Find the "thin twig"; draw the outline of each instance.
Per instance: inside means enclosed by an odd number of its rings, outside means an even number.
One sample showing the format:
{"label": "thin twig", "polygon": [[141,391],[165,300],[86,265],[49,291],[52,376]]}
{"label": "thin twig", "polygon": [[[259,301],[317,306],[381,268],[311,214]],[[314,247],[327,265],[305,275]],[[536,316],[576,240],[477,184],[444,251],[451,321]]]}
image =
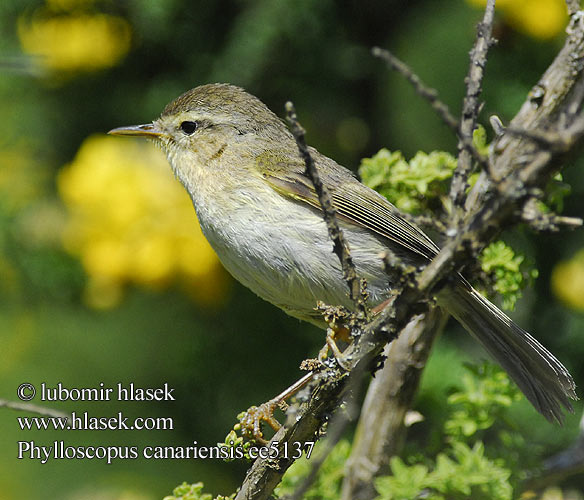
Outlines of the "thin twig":
{"label": "thin twig", "polygon": [[578,117],[570,127],[556,132],[552,131],[530,130],[520,129],[510,126],[505,128],[505,133],[517,136],[531,140],[536,143],[544,149],[551,150],[556,153],[561,153],[569,151],[573,145],[573,142],[578,139],[584,130],[584,117]]}
{"label": "thin twig", "polygon": [[566,2],[568,10],[569,15],[572,16],[576,14],[580,9],[580,1],[578,0],[566,0]]}
{"label": "thin twig", "polygon": [[447,229],[446,225],[440,220],[436,218],[430,216],[424,215],[415,215],[404,212],[401,213],[402,218],[414,224],[423,228],[427,228],[437,232],[442,235],[446,233]]}
{"label": "thin twig", "polygon": [[36,405],[28,403],[24,403],[18,402],[2,399],[0,399],[0,407],[3,407],[15,410],[33,413],[44,416],[59,418],[66,418],[70,423],[71,415],[65,413],[57,410]]}
{"label": "thin twig", "polygon": [[584,221],[578,217],[561,216],[551,212],[542,212],[539,207],[537,198],[532,198],[525,203],[521,216],[523,221],[529,224],[532,229],[541,232],[557,232],[561,229],[575,229],[581,227]]}
{"label": "thin twig", "polygon": [[418,75],[414,73],[410,67],[386,49],[382,49],[378,47],[372,47],[372,55],[381,59],[387,64],[389,68],[394,70],[401,74],[413,87],[416,93],[429,102],[432,108],[446,125],[458,136],[460,143],[481,166],[486,167],[488,162],[476,149],[472,142],[472,137],[463,137],[459,134],[460,129],[458,120],[454,117],[445,103],[439,99],[437,90],[425,84]]}
{"label": "thin twig", "polygon": [[371,48],[372,56],[382,59],[389,67],[402,75],[414,88],[417,94],[427,100],[445,124],[458,135],[459,125],[458,121],[450,111],[447,105],[439,99],[437,90],[426,85],[414,71],[410,67],[387,50],[376,47]]}
{"label": "thin twig", "polygon": [[471,53],[469,71],[466,80],[466,93],[463,103],[460,124],[459,136],[462,140],[458,146],[458,164],[453,174],[450,193],[450,198],[458,214],[454,219],[456,225],[458,223],[462,214],[468,185],[468,177],[472,169],[471,153],[465,146],[464,141],[472,141],[472,135],[476,126],[480,105],[479,98],[482,91],[482,83],[489,47],[494,43],[491,35],[494,17],[495,0],[488,0],[482,22],[477,25],[477,37]]}
{"label": "thin twig", "polygon": [[338,223],[335,210],[328,189],[324,186],[305,140],[305,131],[299,122],[292,102],[287,102],[285,106],[288,120],[291,126],[291,131],[295,138],[299,151],[305,162],[306,174],[312,181],[319,199],[323,213],[323,218],[327,226],[329,236],[333,242],[333,250],[340,261],[344,277],[348,285],[351,299],[360,313],[367,319],[368,312],[364,282],[358,276],[350,252],[350,248]]}

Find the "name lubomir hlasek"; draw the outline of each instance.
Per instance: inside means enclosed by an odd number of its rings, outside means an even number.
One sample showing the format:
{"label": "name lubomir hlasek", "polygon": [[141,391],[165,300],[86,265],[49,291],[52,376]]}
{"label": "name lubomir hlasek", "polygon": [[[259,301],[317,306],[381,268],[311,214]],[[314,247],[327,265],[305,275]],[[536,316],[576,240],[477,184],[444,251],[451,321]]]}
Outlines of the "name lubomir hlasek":
{"label": "name lubomir hlasek", "polygon": [[174,388],[170,388],[166,382],[162,387],[154,388],[149,388],[136,387],[133,382],[125,386],[121,383],[118,383],[116,389],[109,387],[105,387],[104,383],[100,383],[98,387],[88,388],[69,388],[60,383],[55,387],[47,386],[44,382],[41,385],[41,401],[109,401],[116,396],[118,401],[175,401],[173,394]]}

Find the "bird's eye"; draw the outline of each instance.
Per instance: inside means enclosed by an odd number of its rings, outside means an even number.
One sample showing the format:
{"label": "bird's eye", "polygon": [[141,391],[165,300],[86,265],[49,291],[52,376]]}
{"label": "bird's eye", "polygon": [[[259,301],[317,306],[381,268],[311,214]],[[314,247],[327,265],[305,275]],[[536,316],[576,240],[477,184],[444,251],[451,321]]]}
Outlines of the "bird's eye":
{"label": "bird's eye", "polygon": [[198,123],[197,122],[189,121],[183,121],[180,125],[181,130],[187,135],[191,135],[196,131],[198,127]]}

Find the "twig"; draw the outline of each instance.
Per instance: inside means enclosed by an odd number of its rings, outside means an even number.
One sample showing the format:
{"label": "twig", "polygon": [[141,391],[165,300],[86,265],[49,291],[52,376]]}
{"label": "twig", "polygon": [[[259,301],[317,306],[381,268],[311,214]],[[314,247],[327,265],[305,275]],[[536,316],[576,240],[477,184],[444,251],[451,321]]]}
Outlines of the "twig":
{"label": "twig", "polygon": [[440,220],[434,217],[423,215],[415,215],[403,212],[401,215],[405,220],[423,228],[427,228],[437,232],[442,235],[446,233],[447,229],[446,225]]}
{"label": "twig", "polygon": [[578,0],[566,0],[567,8],[568,8],[568,12],[570,16],[577,14],[580,9],[580,1]]}
{"label": "twig", "polygon": [[414,88],[417,93],[429,102],[431,106],[441,118],[443,122],[458,135],[459,125],[458,120],[454,117],[445,103],[439,99],[437,90],[426,85],[420,78],[410,67],[387,50],[377,47],[373,47],[371,51],[373,56],[382,59],[391,69],[395,70],[403,76]]}
{"label": "twig", "polygon": [[505,128],[505,133],[528,139],[540,145],[543,149],[552,150],[556,153],[564,153],[570,151],[574,143],[584,131],[584,117],[579,117],[567,128],[556,132],[552,131],[530,130],[520,129],[510,126]]}
{"label": "twig", "polygon": [[71,416],[63,412],[54,409],[48,408],[41,406],[28,403],[24,403],[18,402],[2,399],[0,399],[0,407],[3,407],[19,411],[29,412],[44,416],[59,418],[66,418],[70,423]]}
{"label": "twig", "polygon": [[305,162],[306,174],[312,181],[319,199],[323,213],[323,217],[328,229],[329,236],[333,242],[333,250],[340,261],[344,277],[348,285],[351,299],[364,318],[368,318],[368,312],[364,282],[358,276],[350,252],[349,246],[338,223],[335,210],[328,189],[323,184],[305,140],[305,131],[298,121],[293,102],[287,102],[285,106],[288,120],[291,126],[291,131],[295,138],[299,151]]}
{"label": "twig", "polygon": [[530,225],[531,228],[538,231],[558,232],[561,228],[574,229],[581,227],[584,221],[578,217],[560,216],[554,213],[545,213],[540,210],[537,204],[538,199],[534,197],[528,200],[525,204],[521,215],[523,220]]}
{"label": "twig", "polygon": [[480,165],[487,166],[487,160],[477,151],[472,142],[472,137],[464,137],[460,135],[460,129],[458,120],[454,117],[445,103],[438,98],[438,92],[433,88],[426,85],[417,74],[415,74],[411,68],[386,49],[382,49],[378,47],[372,47],[372,55],[381,59],[392,69],[404,76],[409,83],[413,86],[416,93],[429,102],[432,108],[442,120],[459,138],[459,142]]}
{"label": "twig", "polygon": [[482,89],[482,81],[489,47],[494,43],[491,36],[494,17],[495,0],[488,0],[482,22],[477,25],[477,38],[471,52],[469,72],[466,81],[466,93],[463,103],[460,124],[459,136],[462,140],[458,146],[458,164],[453,174],[450,192],[450,196],[458,216],[454,218],[454,223],[457,224],[463,212],[466,190],[468,186],[468,177],[472,169],[471,154],[464,144],[465,141],[472,141],[472,135],[476,126],[480,105],[479,99]]}
{"label": "twig", "polygon": [[556,485],[560,484],[570,477],[576,475],[581,475],[584,471],[584,417],[581,417],[579,428],[580,432],[573,444],[550,457],[544,461],[542,470],[538,470],[537,473],[527,478],[523,489],[541,491],[551,485]]}

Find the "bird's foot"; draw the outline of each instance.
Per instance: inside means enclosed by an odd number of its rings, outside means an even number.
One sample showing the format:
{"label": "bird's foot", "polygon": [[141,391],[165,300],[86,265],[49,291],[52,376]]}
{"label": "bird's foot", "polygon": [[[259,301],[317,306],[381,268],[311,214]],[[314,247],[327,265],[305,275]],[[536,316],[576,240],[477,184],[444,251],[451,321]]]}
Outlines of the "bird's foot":
{"label": "bird's foot", "polygon": [[288,408],[286,401],[304,387],[314,378],[315,372],[311,371],[274,398],[258,406],[253,406],[239,416],[239,419],[244,435],[250,436],[260,443],[265,445],[269,442],[264,438],[262,430],[262,422],[267,423],[276,433],[282,426],[274,416],[274,411],[278,408],[285,412]]}
{"label": "bird's foot", "polygon": [[258,442],[264,445],[269,442],[264,438],[262,430],[262,422],[266,422],[276,433],[281,427],[281,425],[272,413],[283,403],[286,405],[285,401],[277,401],[275,398],[258,406],[252,406],[240,416],[240,423],[245,434],[249,435]]}

